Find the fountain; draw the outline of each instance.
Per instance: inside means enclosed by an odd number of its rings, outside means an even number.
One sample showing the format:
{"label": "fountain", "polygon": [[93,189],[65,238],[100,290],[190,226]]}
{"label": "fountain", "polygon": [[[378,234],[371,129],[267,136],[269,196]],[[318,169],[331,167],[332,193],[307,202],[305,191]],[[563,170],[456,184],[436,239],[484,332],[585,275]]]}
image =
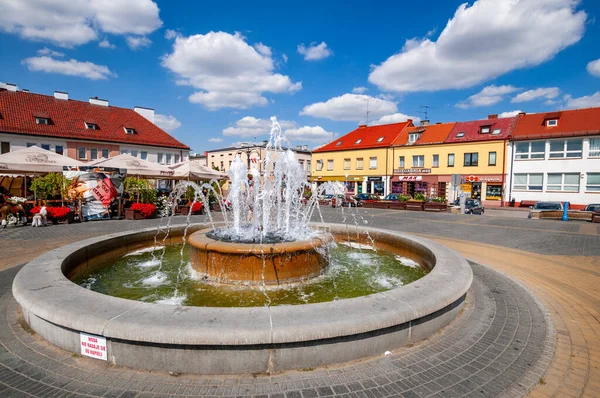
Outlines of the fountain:
{"label": "fountain", "polygon": [[[160,227],[112,234],[79,242],[56,249],[28,263],[14,279],[13,294],[20,305],[24,322],[34,331],[52,344],[79,354],[85,337],[105,342],[103,359],[115,365],[169,372],[211,374],[270,373],[332,365],[377,355],[426,338],[450,323],[460,312],[472,281],[472,272],[466,260],[451,250],[420,237],[354,224],[331,224],[310,222],[320,214],[316,191],[307,199],[303,194],[310,186],[292,151],[283,149],[284,138],[275,119],[261,176],[257,168],[247,168],[238,157],[232,163],[228,196],[224,197],[210,184],[179,183],[170,198],[174,203],[190,186],[194,188],[194,202],[201,201],[207,208],[211,194],[232,210],[222,212],[223,222],[215,222],[209,211],[207,223],[193,224],[173,225],[171,216]],[[377,282],[385,271],[404,267],[410,262],[423,273],[401,283]],[[111,283],[132,286],[132,291],[111,295],[108,287],[94,289],[94,278],[108,283],[107,273],[116,275]],[[351,247],[349,261],[336,272],[336,245]],[[159,298],[151,294],[154,284],[159,290],[168,285],[172,289]],[[214,300],[224,293],[242,294],[240,300]],[[135,263],[128,261],[129,256],[145,252],[149,257]],[[352,265],[359,270],[353,279],[337,278],[341,274],[348,274]],[[204,293],[195,303],[184,292]],[[343,185],[330,184],[329,189],[343,194]],[[166,252],[176,253],[170,270]],[[390,260],[380,270],[378,255]],[[139,269],[150,270],[139,283]],[[380,285],[369,291],[369,280],[374,280]],[[123,283],[126,271],[134,278]],[[184,249],[189,246],[189,265]],[[323,285],[332,290],[325,295]],[[300,293],[290,299],[292,290]],[[244,300],[254,294],[250,304]]]}

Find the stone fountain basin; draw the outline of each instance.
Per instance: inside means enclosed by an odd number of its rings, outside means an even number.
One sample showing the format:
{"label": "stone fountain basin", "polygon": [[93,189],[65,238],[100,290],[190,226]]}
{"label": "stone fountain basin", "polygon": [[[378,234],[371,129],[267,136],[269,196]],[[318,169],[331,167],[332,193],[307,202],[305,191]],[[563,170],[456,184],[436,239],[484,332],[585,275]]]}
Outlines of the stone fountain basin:
{"label": "stone fountain basin", "polygon": [[[107,261],[148,245],[158,235],[155,227],[139,231],[112,234],[75,243],[49,252],[25,265],[13,282],[13,295],[21,307],[24,320],[39,336],[66,350],[80,354],[80,332],[106,337],[109,363],[134,368],[182,373],[220,374],[268,373],[325,366],[377,355],[426,338],[450,323],[460,311],[473,278],[471,268],[465,259],[450,249],[422,238],[386,230],[335,224],[314,224],[318,228],[358,242],[366,242],[366,230],[378,246],[414,259],[432,271],[428,275],[406,286],[362,297],[324,303],[288,306],[239,308],[216,308],[161,305],[123,299],[97,293],[74,284],[69,278],[86,269],[101,267]],[[185,225],[172,227],[167,243],[181,241]],[[207,224],[196,224],[188,227],[188,233],[211,227]]]}

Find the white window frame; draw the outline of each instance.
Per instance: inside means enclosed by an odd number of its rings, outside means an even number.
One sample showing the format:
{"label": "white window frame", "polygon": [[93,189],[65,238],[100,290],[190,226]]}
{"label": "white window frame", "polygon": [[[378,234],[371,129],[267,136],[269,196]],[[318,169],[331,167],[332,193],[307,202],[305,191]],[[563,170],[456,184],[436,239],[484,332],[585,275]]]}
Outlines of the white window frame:
{"label": "white window frame", "polygon": [[334,167],[334,160],[332,159],[328,159],[327,162],[327,171],[333,171]]}
{"label": "white window frame", "polygon": [[344,161],[344,170],[350,170],[351,168],[351,159],[349,158],[345,158]]}
{"label": "white window frame", "polygon": [[[522,191],[541,192],[543,191],[544,177],[544,173],[515,173],[514,175],[515,179],[513,183],[513,190],[518,191]],[[531,180],[531,176],[541,176],[542,179],[541,184],[532,185]],[[525,184],[517,184],[517,180],[518,176],[526,176]],[[530,188],[532,187],[537,187],[534,189]]]}
{"label": "white window frame", "polygon": [[385,138],[385,136],[381,136],[383,137],[379,137],[377,140],[378,143],[382,142]]}
{"label": "white window frame", "polygon": [[459,132],[458,134],[457,132],[456,138],[460,138],[464,137],[465,133],[466,132]]}
{"label": "white window frame", "polygon": [[411,133],[409,134],[408,143],[410,144],[415,143],[419,138],[420,134],[418,133]]}
{"label": "white window frame", "polygon": [[[521,160],[545,160],[546,145],[545,141],[529,141],[527,142],[516,142],[514,147],[515,155],[514,159],[518,161]],[[542,152],[537,151],[532,153],[532,147],[533,143],[543,143],[544,147],[544,151]],[[518,152],[517,149],[518,145],[528,144],[528,152]]]}
{"label": "white window frame", "polygon": [[[561,150],[549,151],[549,159],[577,159],[582,158],[583,152],[583,139],[565,139],[563,140],[554,140],[550,141],[550,149],[553,142],[560,142],[562,141],[563,145],[563,149]],[[577,150],[569,150],[568,145],[569,141],[581,141],[581,149]],[[570,154],[576,156],[569,156]],[[563,155],[561,156],[555,156],[557,155]]]}
{"label": "white window frame", "polygon": [[480,129],[480,134],[489,134],[491,131],[491,127],[489,126],[482,126]]}
{"label": "white window frame", "polygon": [[364,158],[361,157],[356,159],[356,170],[363,170],[364,168]]}
{"label": "white window frame", "polygon": [[[87,159],[87,148],[85,147],[78,147],[77,149],[77,153],[78,159],[88,160]],[[83,157],[81,157],[81,151],[83,150],[85,156]]]}
{"label": "white window frame", "polygon": [[36,124],[41,125],[48,125],[50,124],[50,120],[49,118],[37,117],[36,118]]}
{"label": "white window frame", "polygon": [[323,169],[323,160],[317,160],[316,163],[316,170],[318,171],[322,171]]}
{"label": "white window frame", "polygon": [[439,154],[435,154],[433,155],[432,156],[432,167],[439,167]]}
{"label": "white window frame", "polygon": [[98,130],[98,126],[94,123],[89,123],[85,122],[86,129],[97,130]]}
{"label": "white window frame", "polygon": [[377,169],[377,157],[370,157],[370,161],[369,168],[370,170]]}
{"label": "white window frame", "polygon": [[549,127],[554,127],[558,125],[558,119],[547,119],[546,122],[546,126]]}
{"label": "white window frame", "polygon": [[[448,167],[454,167],[455,165],[455,154],[453,153],[449,153],[448,156]],[[452,162],[450,162],[450,159],[452,159]]]}
{"label": "white window frame", "polygon": [[[176,164],[180,163],[180,156],[179,154],[175,154],[173,158],[174,164]],[[230,162],[231,164],[231,161]]]}
{"label": "white window frame", "polygon": [[412,167],[424,167],[424,155],[413,155],[412,158]]}
{"label": "white window frame", "polygon": [[[596,158],[600,157],[600,138],[593,138],[589,139],[589,152],[588,157],[592,158]],[[596,145],[597,142],[598,148],[599,149],[596,149],[592,150],[592,144]]]}
{"label": "white window frame", "polygon": [[[497,164],[497,152],[495,151],[490,151],[488,154],[488,166],[496,166]],[[492,155],[493,153],[494,160],[493,164],[492,162]]]}
{"label": "white window frame", "polygon": [[498,129],[494,129],[492,132],[492,135],[499,135],[501,133],[501,129],[499,127]]}
{"label": "white window frame", "polygon": [[[546,191],[565,192],[578,193],[580,188],[580,173],[547,173]],[[575,184],[565,184],[566,175],[577,176],[577,182],[576,189],[566,189],[566,187],[575,187]],[[551,176],[560,176],[561,183],[550,183]]]}
{"label": "white window frame", "polygon": [[130,128],[124,127],[125,133],[129,135],[132,135],[136,133],[136,130],[134,128]]}
{"label": "white window frame", "polygon": [[171,164],[172,158],[172,154],[168,153],[165,156],[165,164]]}
{"label": "white window frame", "polygon": [[357,145],[361,143],[362,142],[362,138],[361,138],[357,140],[356,140],[354,144]]}
{"label": "white window frame", "polygon": [[399,156],[399,168],[405,168],[405,156]]}
{"label": "white window frame", "polygon": [[[600,173],[587,173],[586,178],[586,186],[585,191],[588,192],[600,193]],[[598,177],[598,181],[597,185],[596,183],[591,184],[589,183],[590,175],[596,176]]]}
{"label": "white window frame", "polygon": [[[157,163],[162,164],[163,164],[164,159],[163,158],[163,153],[157,153]],[[214,164],[213,162],[213,166],[214,168]]]}
{"label": "white window frame", "polygon": [[342,141],[338,141],[335,145],[336,147],[341,145],[342,143]]}

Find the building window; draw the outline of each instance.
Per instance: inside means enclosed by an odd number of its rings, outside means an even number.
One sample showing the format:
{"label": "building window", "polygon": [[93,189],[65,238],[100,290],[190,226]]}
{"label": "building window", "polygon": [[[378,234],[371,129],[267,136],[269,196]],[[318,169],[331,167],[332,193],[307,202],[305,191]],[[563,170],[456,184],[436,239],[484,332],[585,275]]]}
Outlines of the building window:
{"label": "building window", "polygon": [[464,137],[465,133],[466,132],[459,132],[456,136],[456,138],[460,138]]}
{"label": "building window", "polygon": [[556,119],[550,119],[546,120],[546,126],[551,127],[557,126],[558,122],[558,120]]}
{"label": "building window", "polygon": [[178,154],[174,155],[174,163],[176,164],[180,162],[180,155],[176,155]]}
{"label": "building window", "polygon": [[385,136],[381,136],[383,137],[379,137],[377,140],[378,143],[382,142],[384,140]]}
{"label": "building window", "polygon": [[547,185],[546,190],[549,191],[556,191],[575,192],[579,192],[580,173],[548,173]]}
{"label": "building window", "polygon": [[364,167],[364,163],[363,158],[357,158],[356,163],[356,169],[359,170],[363,170]]}
{"label": "building window", "polygon": [[489,152],[488,165],[491,166],[496,166],[496,161],[497,153],[495,152]]}
{"label": "building window", "polygon": [[600,173],[588,173],[587,176],[586,191],[591,192],[600,192]]}
{"label": "building window", "polygon": [[36,124],[42,125],[46,125],[50,124],[50,119],[46,118],[38,117],[36,117]]}
{"label": "building window", "polygon": [[454,163],[455,159],[454,154],[448,154],[448,167],[454,167]]}
{"label": "building window", "polygon": [[540,174],[515,174],[514,185],[514,190],[529,191],[542,191],[543,185],[543,174],[539,173]]}
{"label": "building window", "polygon": [[[220,161],[220,170],[223,171],[224,171],[224,161]],[[169,158],[170,155],[167,154],[167,158]]]}
{"label": "building window", "polygon": [[131,135],[136,134],[136,130],[132,128],[125,128],[127,127],[124,128],[126,133],[127,134]]}
{"label": "building window", "polygon": [[[171,164],[172,162],[172,155],[170,154],[166,154],[166,164]],[[221,168],[223,168],[223,165],[221,165]]]}
{"label": "building window", "polygon": [[465,153],[464,156],[464,166],[478,166],[478,153]]}
{"label": "building window", "polygon": [[85,122],[86,129],[97,130],[98,130],[98,126],[97,125],[93,123],[89,123]]}
{"label": "building window", "polygon": [[424,155],[419,155],[417,156],[413,156],[412,167],[424,167]]}
{"label": "building window", "polygon": [[347,158],[345,159],[344,160],[344,170],[350,170],[351,166],[351,159]]}
{"label": "building window", "polygon": [[600,139],[590,139],[590,142],[589,157],[600,157]]}
{"label": "building window", "polygon": [[108,159],[109,157],[109,150],[105,148],[103,150],[102,148],[101,155],[102,153],[102,158]]}
{"label": "building window", "polygon": [[501,133],[501,129],[494,129],[492,133],[492,135],[499,135]]}
{"label": "building window", "polygon": [[439,167],[439,156],[438,154],[434,154],[433,156],[432,163],[432,167]]}
{"label": "building window", "polygon": [[370,169],[376,169],[377,167],[377,157],[370,157]]}
{"label": "building window", "polygon": [[41,145],[42,149],[49,150],[50,150],[50,145],[48,144],[43,144]]}
{"label": "building window", "polygon": [[1,154],[7,153],[10,152],[10,142],[1,142],[0,145],[0,150]]}
{"label": "building window", "polygon": [[317,160],[317,171],[322,171],[323,167],[323,160]]}
{"label": "building window", "polygon": [[419,137],[419,134],[417,133],[411,133],[410,135],[409,133],[409,138],[408,143],[411,144],[417,141]]}
{"label": "building window", "polygon": [[[162,164],[163,162],[163,154],[161,153],[157,153],[157,162]],[[213,166],[214,168],[214,164],[213,162]]]}
{"label": "building window", "polygon": [[342,143],[342,141],[338,141],[335,146],[340,146]]}
{"label": "building window", "polygon": [[132,150],[131,152],[131,156],[138,158],[137,157],[138,152],[136,150]]}
{"label": "building window", "polygon": [[141,151],[141,159],[143,160],[147,160],[147,152],[145,151]]}
{"label": "building window", "polygon": [[311,172],[311,160],[307,160],[307,171]]}
{"label": "building window", "polygon": [[482,126],[480,129],[480,134],[489,134],[491,129],[490,126]]}
{"label": "building window", "polygon": [[90,151],[90,160],[97,160],[98,158],[98,150],[95,148],[91,148]]}
{"label": "building window", "polygon": [[86,148],[84,147],[79,147],[78,150],[78,158],[81,159],[86,159],[87,157],[86,152]]}
{"label": "building window", "polygon": [[328,171],[332,171],[334,167],[334,161],[330,159],[327,164],[328,164],[327,169]]}
{"label": "building window", "polygon": [[550,147],[549,158],[582,158],[582,139],[569,139],[567,140],[554,140],[550,141]]}
{"label": "building window", "polygon": [[516,153],[515,160],[536,159],[545,159],[545,141],[533,141],[531,142],[521,142],[516,144]]}
{"label": "building window", "polygon": [[400,168],[404,168],[405,166],[405,157],[403,156],[399,156],[399,166]]}
{"label": "building window", "polygon": [[62,155],[64,154],[64,147],[62,146],[56,145],[55,148],[55,153]]}
{"label": "building window", "polygon": [[215,167],[214,162],[211,162],[211,168],[214,169],[215,169]]}
{"label": "building window", "polygon": [[120,154],[128,154],[128,150],[126,150],[122,149],[121,151],[120,149]]}
{"label": "building window", "polygon": [[361,143],[362,141],[362,139],[357,139],[359,140],[356,140],[354,144],[356,145]]}
{"label": "building window", "polygon": [[26,143],[26,147],[28,148],[37,145],[34,143]]}

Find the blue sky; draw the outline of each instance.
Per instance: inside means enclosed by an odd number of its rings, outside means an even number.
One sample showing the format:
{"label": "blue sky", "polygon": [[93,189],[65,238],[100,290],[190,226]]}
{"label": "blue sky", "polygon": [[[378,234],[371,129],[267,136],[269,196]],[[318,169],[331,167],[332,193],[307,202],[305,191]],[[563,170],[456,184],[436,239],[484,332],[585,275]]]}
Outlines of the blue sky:
{"label": "blue sky", "polygon": [[319,146],[365,122],[368,98],[370,124],[423,118],[421,105],[430,105],[429,118],[433,123],[484,118],[489,114],[518,111],[536,112],[566,108],[600,106],[600,2],[591,0],[482,0],[466,2],[445,0],[378,2],[374,5],[356,1],[340,2],[306,1],[295,7],[281,2],[114,1],[108,0],[0,0],[0,82],[12,83],[35,92],[51,95],[54,90],[67,91],[72,99],[87,100],[91,95],[110,100],[111,105],[125,107],[144,106],[154,108],[159,116],[156,122],[197,152],[243,142],[266,139],[270,115],[277,116],[293,145]]}

